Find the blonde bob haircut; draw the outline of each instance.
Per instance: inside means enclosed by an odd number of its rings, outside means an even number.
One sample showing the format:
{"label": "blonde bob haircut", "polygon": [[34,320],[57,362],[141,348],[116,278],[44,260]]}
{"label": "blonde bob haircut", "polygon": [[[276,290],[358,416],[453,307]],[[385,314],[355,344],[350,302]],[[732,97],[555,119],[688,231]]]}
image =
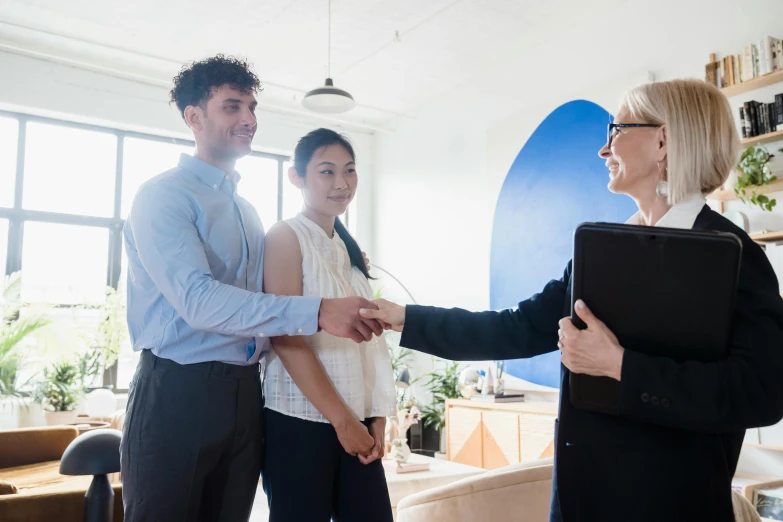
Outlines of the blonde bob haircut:
{"label": "blonde bob haircut", "polygon": [[739,136],[728,100],[716,87],[699,80],[673,80],[641,85],[627,92],[620,106],[627,108],[633,117],[641,122],[665,125],[667,140],[666,178],[668,182],[668,203],[672,205],[697,193],[708,194],[723,185],[732,169],[737,165],[740,147]]}

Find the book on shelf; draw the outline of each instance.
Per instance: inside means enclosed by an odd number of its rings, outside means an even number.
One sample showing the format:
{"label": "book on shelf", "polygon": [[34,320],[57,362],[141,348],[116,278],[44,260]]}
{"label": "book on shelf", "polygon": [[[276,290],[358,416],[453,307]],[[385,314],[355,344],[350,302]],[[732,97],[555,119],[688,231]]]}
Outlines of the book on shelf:
{"label": "book on shelf", "polygon": [[775,95],[776,117],[776,121],[778,126],[783,126],[783,93]]}
{"label": "book on shelf", "polygon": [[745,114],[744,106],[739,108],[740,120],[740,126],[742,138],[747,138],[748,136],[746,125]]}
{"label": "book on shelf", "polygon": [[753,57],[753,45],[751,44],[746,46],[743,50],[742,55],[742,72],[741,81],[743,82],[751,80],[754,78]]}
{"label": "book on shelf", "polygon": [[524,401],[525,394],[519,393],[514,393],[512,394],[504,394],[500,395],[490,394],[475,394],[471,396],[471,401],[486,403],[497,403],[520,402]]}

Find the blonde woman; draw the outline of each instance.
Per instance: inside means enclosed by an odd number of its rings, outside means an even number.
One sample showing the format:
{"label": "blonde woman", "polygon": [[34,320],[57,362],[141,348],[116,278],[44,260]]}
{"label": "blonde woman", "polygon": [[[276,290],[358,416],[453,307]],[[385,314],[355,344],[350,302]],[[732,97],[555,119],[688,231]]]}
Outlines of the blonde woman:
{"label": "blonde woman", "polygon": [[[717,89],[700,81],[675,80],[638,86],[625,95],[614,122],[609,124],[607,142],[599,152],[609,171],[609,191],[630,196],[640,209],[628,222],[632,224],[736,233],[744,247],[733,325],[734,331],[730,357],[715,363],[677,362],[624,349],[610,330],[579,301],[576,312],[589,327],[579,332],[567,316],[570,310],[571,263],[561,278],[548,283],[540,293],[520,303],[518,309],[479,313],[380,302],[381,310],[363,312],[402,332],[401,345],[454,360],[507,359],[530,357],[560,349],[562,365],[559,419],[555,429],[556,448],[550,521],[734,521],[730,484],[747,428],[774,424],[783,417],[783,304],[775,275],[762,249],[743,231],[705,205],[705,195],[721,186],[738,159],[739,141],[728,101]],[[575,409],[569,400],[569,372],[609,377],[621,382],[620,416],[611,416]]]}

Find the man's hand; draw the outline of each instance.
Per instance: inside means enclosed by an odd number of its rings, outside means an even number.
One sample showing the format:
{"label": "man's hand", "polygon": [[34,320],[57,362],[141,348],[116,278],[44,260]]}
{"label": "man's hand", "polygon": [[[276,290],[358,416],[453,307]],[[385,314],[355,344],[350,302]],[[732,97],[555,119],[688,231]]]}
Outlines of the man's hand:
{"label": "man's hand", "polygon": [[378,299],[373,302],[377,307],[377,309],[371,308],[363,308],[360,312],[363,318],[379,320],[384,327],[398,332],[402,332],[405,321],[405,307],[382,299]]}
{"label": "man's hand", "polygon": [[370,264],[370,260],[366,253],[362,251],[362,254],[365,265],[368,271],[370,271],[371,267]]}
{"label": "man's hand", "polygon": [[359,461],[366,465],[376,460],[383,458],[385,451],[385,429],[387,420],[386,417],[376,417],[373,418],[369,427],[369,432],[374,440],[374,445],[370,455],[366,457],[359,454]]}
{"label": "man's hand", "polygon": [[340,337],[349,338],[358,343],[372,340],[373,333],[379,336],[383,334],[383,326],[377,321],[372,318],[364,318],[359,315],[359,309],[374,309],[378,306],[361,297],[348,297],[336,299],[323,299],[319,310],[318,321],[319,327],[330,334]]}
{"label": "man's hand", "polygon": [[344,420],[333,425],[337,434],[340,443],[345,451],[350,455],[365,458],[371,455],[374,450],[375,440],[370,434],[366,426],[353,417]]}

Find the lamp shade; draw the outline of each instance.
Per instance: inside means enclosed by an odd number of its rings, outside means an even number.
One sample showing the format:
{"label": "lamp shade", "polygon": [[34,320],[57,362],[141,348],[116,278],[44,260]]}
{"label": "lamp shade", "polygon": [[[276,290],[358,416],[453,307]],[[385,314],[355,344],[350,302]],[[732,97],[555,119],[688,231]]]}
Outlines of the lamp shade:
{"label": "lamp shade", "polygon": [[121,468],[120,463],[120,443],[122,435],[120,431],[112,429],[96,429],[83,434],[72,441],[63,454],[60,464],[60,473],[64,475],[101,475],[119,472]]}
{"label": "lamp shade", "polygon": [[347,91],[334,87],[333,82],[331,78],[327,78],[324,86],[312,90],[306,93],[302,101],[303,106],[308,109],[315,112],[331,114],[346,112],[354,108],[356,104],[353,98]]}
{"label": "lamp shade", "polygon": [[116,405],[116,398],[113,392],[107,389],[100,388],[89,393],[86,398],[86,412],[89,417],[108,418],[117,410]]}
{"label": "lamp shade", "polygon": [[395,385],[399,388],[408,388],[410,385],[410,373],[407,367],[404,367],[400,372],[396,380]]}

